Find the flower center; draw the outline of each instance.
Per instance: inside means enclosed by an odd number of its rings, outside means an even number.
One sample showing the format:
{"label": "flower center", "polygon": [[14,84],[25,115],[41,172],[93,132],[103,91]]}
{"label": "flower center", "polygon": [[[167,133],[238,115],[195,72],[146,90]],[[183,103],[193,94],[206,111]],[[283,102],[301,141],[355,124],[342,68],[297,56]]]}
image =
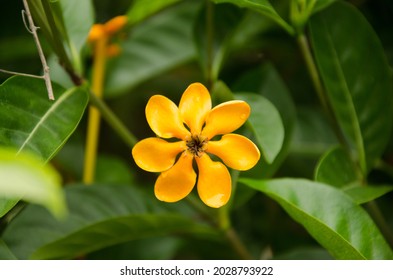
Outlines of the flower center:
{"label": "flower center", "polygon": [[207,148],[207,144],[208,140],[207,138],[201,135],[190,135],[192,136],[188,138],[190,139],[186,139],[186,145],[189,152],[195,156],[200,157],[201,157],[204,152]]}

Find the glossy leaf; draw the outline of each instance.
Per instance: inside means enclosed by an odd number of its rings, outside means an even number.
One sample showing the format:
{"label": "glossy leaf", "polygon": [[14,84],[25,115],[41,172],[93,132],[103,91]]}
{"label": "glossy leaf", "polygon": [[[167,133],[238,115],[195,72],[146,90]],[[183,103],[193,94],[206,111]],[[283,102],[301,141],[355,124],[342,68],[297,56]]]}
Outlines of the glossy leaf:
{"label": "glossy leaf", "polygon": [[0,218],[4,216],[6,214],[18,203],[19,199],[7,199],[6,196],[2,195],[0,195]]}
{"label": "glossy leaf", "polygon": [[337,259],[393,259],[393,253],[389,246],[384,239],[381,233],[365,210],[353,202],[350,197],[333,187],[323,184],[310,181],[303,179],[280,179],[264,181],[249,179],[240,179],[241,182],[255,189],[264,193],[279,203],[292,218],[303,226],[322,246],[326,248],[333,257]]}
{"label": "glossy leaf", "polygon": [[218,4],[223,3],[231,3],[236,5],[240,7],[248,8],[254,11],[262,14],[268,17],[274,21],[290,34],[292,35],[294,34],[294,30],[277,12],[268,0],[211,0],[214,2]]}
{"label": "glossy leaf", "polygon": [[145,0],[135,0],[127,13],[127,15],[129,19],[129,24],[134,25],[141,22],[142,21],[148,17],[158,12],[163,9],[168,7],[180,1],[181,0],[168,0],[164,1],[160,0],[150,0],[148,4],[147,5]]}
{"label": "glossy leaf", "polygon": [[61,186],[61,177],[54,168],[49,165],[43,165],[43,162],[32,155],[23,153],[16,156],[16,150],[2,147],[0,150],[0,196],[6,198],[13,200],[6,202],[6,207],[3,211],[13,205],[16,199],[22,199],[26,201],[43,205],[53,212],[57,216],[64,216],[66,211],[66,207]]}
{"label": "glossy leaf", "polygon": [[248,120],[250,122],[252,129],[261,148],[265,158],[268,163],[272,163],[282,148],[285,133],[281,118],[279,113],[273,104],[263,96],[255,94],[240,93],[235,95],[236,98],[247,102],[251,107],[251,114]]}
{"label": "glossy leaf", "polygon": [[176,258],[180,247],[184,247],[184,239],[178,236],[160,236],[150,238],[138,239],[112,246],[92,253],[87,256],[87,259],[100,260],[168,260]]}
{"label": "glossy leaf", "polygon": [[203,229],[197,226],[190,219],[177,214],[140,214],[114,218],[89,226],[58,241],[51,243],[40,248],[32,254],[31,259],[65,259],[74,258],[99,249],[132,240],[136,240],[144,237],[161,236],[176,233],[183,233],[181,234],[191,233],[204,234]]}
{"label": "glossy leaf", "polygon": [[66,51],[65,47],[65,43],[69,43],[68,37],[65,28],[63,19],[61,15],[61,10],[59,5],[58,0],[51,1],[49,0],[29,0],[29,8],[31,11],[35,25],[39,27],[42,32],[63,65],[71,69],[72,65],[71,61]]}
{"label": "glossy leaf", "polygon": [[246,177],[266,178],[272,176],[274,173],[280,166],[288,153],[288,149],[292,141],[293,132],[296,121],[296,116],[295,107],[289,91],[284,82],[276,70],[271,64],[268,63],[259,68],[248,72],[238,80],[233,89],[235,92],[256,92],[267,98],[277,109],[281,117],[285,131],[283,146],[280,152],[272,164],[267,163],[263,157],[260,160],[256,167],[255,167],[250,171],[241,173]]}
{"label": "glossy leaf", "polygon": [[292,26],[297,29],[299,33],[303,33],[305,25],[308,23],[309,19],[312,14],[321,10],[332,4],[335,0],[294,0],[290,2],[290,17],[292,22]]}
{"label": "glossy leaf", "polygon": [[113,97],[117,95],[124,94],[125,90],[132,88],[145,81],[165,71],[173,68],[191,59],[195,56],[195,52],[191,34],[192,34],[192,27],[191,23],[195,17],[198,9],[198,3],[194,2],[190,3],[184,3],[173,7],[145,21],[143,25],[135,26],[126,40],[121,45],[122,51],[121,55],[113,60],[108,68],[107,74],[106,93],[107,97]]}
{"label": "glossy leaf", "polygon": [[15,255],[20,259],[37,258],[72,258],[111,246],[133,240],[176,233],[196,234],[216,238],[215,233],[208,227],[195,222],[190,218],[163,209],[158,201],[151,201],[142,193],[134,187],[117,185],[106,186],[102,185],[95,185],[88,187],[80,185],[66,187],[66,194],[70,212],[66,220],[60,221],[54,219],[39,207],[30,205],[10,223],[3,234],[3,238]]}
{"label": "glossy leaf", "polygon": [[315,3],[315,4],[313,8],[313,13],[319,12],[320,11],[326,8],[332,4],[336,1],[338,0],[316,0]]}
{"label": "glossy leaf", "polygon": [[73,0],[61,1],[57,0],[60,4],[62,12],[62,15],[58,15],[63,17],[69,43],[70,51],[75,63],[75,59],[79,59],[79,54],[83,46],[85,45],[90,29],[94,22],[94,11],[93,7],[92,0]]}
{"label": "glossy leaf", "polygon": [[312,44],[319,69],[331,104],[336,117],[343,131],[354,147],[363,173],[367,173],[384,150],[389,138],[393,118],[391,109],[387,111],[380,108],[389,108],[393,106],[390,72],[383,48],[377,36],[367,21],[359,11],[349,4],[339,1],[313,17],[310,25]]}
{"label": "glossy leaf", "polygon": [[122,159],[114,156],[104,155],[99,155],[97,161],[96,171],[95,178],[95,182],[103,184],[131,184],[133,179],[132,176],[132,171],[129,165],[129,163]]}
{"label": "glossy leaf", "polygon": [[335,147],[324,154],[320,160],[315,170],[315,180],[319,182],[328,184],[340,188],[355,182],[359,180],[357,176],[358,171],[354,165],[348,154],[345,150],[340,147]]}
{"label": "glossy leaf", "polygon": [[46,162],[50,160],[62,146],[73,132],[81,119],[88,101],[87,93],[83,89],[74,88],[70,89],[63,93],[63,89],[54,85],[55,102],[49,101],[47,97],[44,81],[37,79],[22,77],[13,77],[0,86],[0,144],[14,147],[18,149],[18,153],[27,151],[35,154]]}
{"label": "glossy leaf", "polygon": [[291,146],[291,153],[305,157],[319,157],[332,147],[338,145],[337,140],[323,112],[313,106],[303,106],[299,108],[298,107],[297,122],[293,135]]}
{"label": "glossy leaf", "polygon": [[345,193],[351,197],[357,204],[362,204],[367,202],[372,201],[392,191],[393,191],[393,187],[391,186],[361,186],[359,187],[353,187],[344,189]]}

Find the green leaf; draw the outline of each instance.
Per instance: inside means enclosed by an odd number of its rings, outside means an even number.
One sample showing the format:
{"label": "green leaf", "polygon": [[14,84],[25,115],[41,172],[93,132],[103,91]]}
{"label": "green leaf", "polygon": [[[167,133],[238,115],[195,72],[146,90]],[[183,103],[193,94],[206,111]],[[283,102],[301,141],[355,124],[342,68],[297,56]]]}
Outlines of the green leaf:
{"label": "green leaf", "polygon": [[268,164],[263,157],[251,171],[241,173],[246,177],[266,178],[272,176],[274,173],[280,166],[288,154],[288,150],[291,143],[296,119],[295,107],[289,91],[284,82],[276,70],[271,64],[267,63],[261,67],[248,72],[237,81],[233,88],[234,91],[239,92],[256,92],[262,95],[272,102],[279,112],[285,129],[284,142],[280,152],[272,164]]}
{"label": "green leaf", "polygon": [[1,195],[0,196],[0,218],[4,216],[6,214],[18,203],[19,199],[7,199],[5,196]]}
{"label": "green leaf", "polygon": [[94,23],[94,11],[93,7],[92,0],[73,0],[61,1],[57,0],[56,2],[60,2],[61,10],[62,14],[57,15],[59,19],[61,16],[64,21],[65,29],[65,38],[67,38],[69,51],[70,51],[70,57],[72,57],[72,61],[75,71],[81,73],[82,69],[80,53],[87,40],[87,37],[91,28]]}
{"label": "green leaf", "polygon": [[393,259],[393,253],[373,221],[364,209],[359,206],[340,190],[327,185],[302,179],[280,179],[264,181],[249,179],[240,179],[241,182],[255,189],[264,193],[279,203],[292,218],[303,226],[322,246],[326,248],[333,257],[337,259]]}
{"label": "green leaf", "polygon": [[199,5],[196,0],[191,3],[185,3],[174,6],[155,16],[146,21],[142,24],[135,27],[121,46],[122,50],[121,55],[114,59],[108,66],[106,85],[106,97],[112,97],[117,96],[145,81],[165,71],[173,68],[192,59],[195,55],[195,51],[192,38],[192,23],[196,15]]}
{"label": "green leaf", "polygon": [[324,9],[325,8],[330,5],[337,0],[293,0],[290,4],[290,16],[293,26],[297,29],[299,33],[304,33],[304,26],[308,23],[309,19],[312,14]]}
{"label": "green leaf", "polygon": [[147,5],[145,0],[134,0],[132,5],[131,7],[127,13],[127,15],[129,19],[129,24],[134,25],[139,23],[148,17],[158,12],[163,9],[168,7],[182,0],[168,0],[164,1],[160,0],[150,0],[148,4]]}
{"label": "green leaf", "polygon": [[179,247],[184,248],[184,240],[179,236],[161,236],[159,237],[154,237],[150,238],[138,239],[106,248],[92,253],[87,256],[87,259],[102,260],[166,260],[178,258]]}
{"label": "green leaf", "polygon": [[99,155],[97,161],[96,171],[95,176],[95,182],[105,184],[131,184],[133,179],[132,176],[132,171],[129,165],[129,163],[122,159],[114,156],[104,155]]}
{"label": "green leaf", "polygon": [[37,79],[22,77],[12,77],[0,86],[0,144],[17,148],[19,153],[27,151],[35,154],[46,162],[50,160],[62,146],[73,132],[81,119],[88,101],[88,96],[86,91],[78,88],[72,88],[63,93],[63,89],[53,84],[54,94],[57,100],[54,102],[48,100],[44,81]]}
{"label": "green leaf", "polygon": [[47,40],[63,65],[68,68],[72,69],[71,62],[67,54],[64,43],[68,43],[68,38],[66,35],[63,19],[59,15],[59,7],[56,3],[57,1],[55,0],[53,5],[50,5],[52,1],[48,0],[29,0],[29,6],[35,23],[42,31]]}
{"label": "green leaf", "polygon": [[90,252],[116,244],[120,244],[132,240],[154,236],[162,236],[174,233],[194,233],[203,234],[200,228],[189,219],[178,214],[140,214],[113,218],[84,228],[58,241],[51,243],[40,248],[32,254],[31,259],[68,259],[83,255]]}
{"label": "green leaf", "polygon": [[313,13],[319,12],[320,11],[326,8],[332,4],[336,1],[338,0],[316,0],[315,3],[315,4],[313,8]]}
{"label": "green leaf", "polygon": [[277,12],[268,0],[211,0],[214,2],[218,4],[223,3],[231,3],[240,7],[243,7],[248,8],[256,12],[263,14],[263,15],[268,17],[274,21],[290,34],[292,35],[295,33],[293,28],[284,20],[282,18]]}
{"label": "green leaf", "polygon": [[[66,207],[61,185],[61,178],[57,171],[49,165],[43,165],[42,161],[31,154],[20,154],[16,157],[16,150],[8,148],[0,147],[0,196],[5,198],[14,199],[22,199],[34,203],[40,204],[46,207],[50,210],[58,217],[64,216],[66,212]],[[6,203],[6,211],[12,204],[16,201],[12,200]]]}
{"label": "green leaf", "polygon": [[161,203],[152,201],[135,187],[118,185],[114,186],[94,185],[87,187],[83,185],[76,185],[65,188],[70,213],[64,221],[57,221],[40,208],[33,205],[26,207],[22,213],[15,218],[4,231],[3,238],[11,250],[19,259],[38,258],[75,258],[84,254],[133,240],[171,234],[194,234],[198,236],[217,237],[211,228],[193,221],[191,218],[181,215],[176,212],[169,212],[161,207]]}
{"label": "green leaf", "polygon": [[340,188],[355,182],[359,180],[357,175],[358,171],[354,165],[347,152],[343,148],[339,147],[335,147],[324,154],[320,160],[315,170],[315,180],[319,182],[334,186]]}
{"label": "green leaf", "polygon": [[284,133],[285,135],[283,124],[279,113],[273,104],[263,96],[255,94],[240,93],[235,95],[237,99],[246,101],[251,107],[251,114],[248,120],[265,157],[265,158],[268,163],[272,163],[280,151],[282,147],[284,139]]}
{"label": "green leaf", "polygon": [[93,5],[91,0],[73,0],[61,1],[57,0],[61,5],[64,21],[65,27],[73,49],[74,47],[79,53],[86,42],[90,29],[94,23],[94,12]]}
{"label": "green leaf", "polygon": [[1,238],[0,241],[0,260],[15,260],[17,259],[13,254],[5,243]]}
{"label": "green leaf", "polygon": [[393,187],[391,186],[361,186],[357,187],[353,187],[344,189],[345,193],[351,197],[357,204],[362,204],[376,199],[392,191],[393,191]]}
{"label": "green leaf", "polygon": [[298,106],[297,115],[297,121],[291,145],[291,153],[305,157],[319,157],[334,145],[337,145],[337,139],[332,130],[323,112],[313,106]]}
{"label": "green leaf", "polygon": [[377,36],[367,21],[359,11],[349,4],[339,1],[317,14],[312,18],[310,26],[313,49],[322,78],[327,90],[328,96],[336,117],[345,134],[355,148],[362,171],[366,174],[381,155],[387,145],[392,125],[392,110],[381,110],[381,108],[389,108],[393,107],[390,72],[383,48]]}

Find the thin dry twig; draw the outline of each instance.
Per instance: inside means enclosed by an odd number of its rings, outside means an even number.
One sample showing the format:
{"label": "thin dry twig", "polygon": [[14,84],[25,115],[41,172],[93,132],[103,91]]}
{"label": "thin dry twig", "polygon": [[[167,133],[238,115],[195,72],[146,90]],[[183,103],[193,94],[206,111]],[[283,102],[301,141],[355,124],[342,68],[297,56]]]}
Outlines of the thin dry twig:
{"label": "thin dry twig", "polygon": [[[32,18],[30,10],[28,5],[27,0],[23,0],[23,3],[26,10],[22,10],[22,18],[25,26],[29,33],[33,35],[43,69],[43,74],[42,76],[12,71],[1,69],[0,68],[0,72],[8,74],[28,77],[35,78],[44,79],[48,94],[48,98],[51,100],[55,100],[54,96],[50,77],[49,68],[38,37],[37,30],[40,27],[35,26],[34,22]],[[27,22],[26,20],[27,17]]]}
{"label": "thin dry twig", "polygon": [[22,13],[24,18],[24,16],[26,16],[28,21],[29,29],[28,27],[29,32],[33,35],[37,48],[40,59],[42,64],[43,70],[43,78],[45,81],[46,87],[48,92],[48,96],[50,100],[54,100],[54,98],[52,86],[50,78],[49,69],[49,67],[46,61],[40,42],[38,37],[37,32],[38,27],[35,26],[27,1],[28,0],[23,0],[24,5],[25,9]]}

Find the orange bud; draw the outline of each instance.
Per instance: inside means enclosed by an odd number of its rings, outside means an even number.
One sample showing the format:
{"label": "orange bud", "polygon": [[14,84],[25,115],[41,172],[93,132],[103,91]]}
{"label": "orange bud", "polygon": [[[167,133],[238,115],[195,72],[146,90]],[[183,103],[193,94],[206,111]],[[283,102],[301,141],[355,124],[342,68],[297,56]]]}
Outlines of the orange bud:
{"label": "orange bud", "polygon": [[120,46],[114,43],[109,45],[108,44],[106,51],[107,58],[108,57],[113,57],[117,56],[121,53],[121,49]]}
{"label": "orange bud", "polygon": [[111,19],[104,24],[104,28],[106,33],[108,36],[112,36],[113,35],[119,31],[127,24],[128,20],[127,16],[123,16],[117,16]]}
{"label": "orange bud", "polygon": [[94,24],[91,28],[88,37],[88,42],[90,42],[90,43],[98,41],[100,39],[101,39],[106,36],[105,32],[104,25],[100,24]]}

